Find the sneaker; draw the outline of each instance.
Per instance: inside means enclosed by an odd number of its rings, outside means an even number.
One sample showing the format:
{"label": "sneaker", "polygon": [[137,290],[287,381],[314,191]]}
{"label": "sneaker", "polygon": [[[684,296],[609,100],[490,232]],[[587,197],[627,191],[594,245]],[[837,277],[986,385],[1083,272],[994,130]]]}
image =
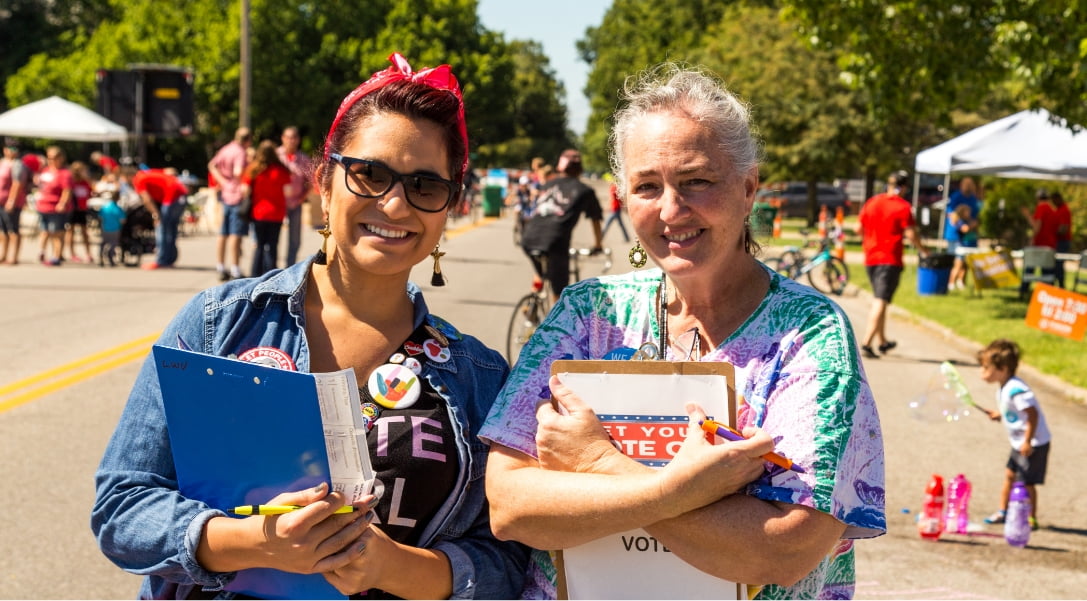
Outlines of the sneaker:
{"label": "sneaker", "polygon": [[1006,510],[999,510],[984,519],[985,524],[1001,524],[1005,523],[1006,514]]}
{"label": "sneaker", "polygon": [[1028,518],[1029,520],[1030,527],[1032,531],[1035,531],[1039,529],[1039,525],[1038,522],[1035,517],[1032,516]]}
{"label": "sneaker", "polygon": [[159,269],[159,264],[156,262],[146,263],[141,265],[141,269],[148,270],[155,270]]}
{"label": "sneaker", "polygon": [[883,344],[879,345],[878,349],[879,349],[880,353],[886,354],[889,351],[897,347],[897,341],[887,341]]}
{"label": "sneaker", "polygon": [[865,358],[872,359],[878,359],[880,358],[870,346],[862,346],[862,353]]}

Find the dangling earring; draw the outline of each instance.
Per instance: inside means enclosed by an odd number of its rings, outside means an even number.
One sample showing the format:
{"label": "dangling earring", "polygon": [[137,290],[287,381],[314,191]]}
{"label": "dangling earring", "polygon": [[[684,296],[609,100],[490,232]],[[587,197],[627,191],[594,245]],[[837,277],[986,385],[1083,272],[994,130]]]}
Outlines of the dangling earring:
{"label": "dangling earring", "polygon": [[644,267],[647,261],[647,254],[645,250],[641,245],[639,240],[636,239],[635,246],[630,251],[628,255],[628,260],[632,267],[637,268]]}
{"label": "dangling earring", "polygon": [[446,254],[446,253],[439,250],[439,245],[436,245],[434,250],[430,254],[433,258],[434,262],[433,269],[433,273],[431,281],[431,285],[437,287],[445,286],[445,279],[441,271],[439,259]]}
{"label": "dangling earring", "polygon": [[315,264],[322,265],[327,265],[327,254],[326,250],[327,246],[327,241],[331,233],[329,226],[326,221],[325,226],[317,232],[324,237],[321,248],[316,254],[314,261]]}

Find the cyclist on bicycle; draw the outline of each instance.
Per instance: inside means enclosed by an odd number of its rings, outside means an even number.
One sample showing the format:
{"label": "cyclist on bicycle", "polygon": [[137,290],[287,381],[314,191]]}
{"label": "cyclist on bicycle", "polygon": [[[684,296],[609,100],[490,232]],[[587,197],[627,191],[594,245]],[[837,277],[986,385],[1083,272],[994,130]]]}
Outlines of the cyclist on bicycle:
{"label": "cyclist on bicycle", "polygon": [[537,275],[537,283],[546,277],[551,286],[552,295],[556,299],[569,282],[569,252],[572,233],[582,212],[592,221],[595,242],[593,248],[594,252],[602,250],[601,224],[603,210],[593,189],[578,179],[583,171],[580,152],[569,148],[560,155],[556,169],[559,175],[542,186],[536,201],[534,214],[525,222],[521,243],[522,248],[532,262]]}

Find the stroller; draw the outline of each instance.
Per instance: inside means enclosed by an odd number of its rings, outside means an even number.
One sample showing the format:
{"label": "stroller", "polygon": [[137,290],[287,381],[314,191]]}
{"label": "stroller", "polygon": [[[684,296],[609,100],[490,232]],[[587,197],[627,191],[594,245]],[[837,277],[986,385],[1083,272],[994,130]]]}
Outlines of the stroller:
{"label": "stroller", "polygon": [[122,264],[131,267],[139,267],[142,253],[154,253],[156,249],[156,240],[154,219],[148,210],[141,204],[125,208],[126,220],[122,227],[119,246],[121,255],[120,259]]}

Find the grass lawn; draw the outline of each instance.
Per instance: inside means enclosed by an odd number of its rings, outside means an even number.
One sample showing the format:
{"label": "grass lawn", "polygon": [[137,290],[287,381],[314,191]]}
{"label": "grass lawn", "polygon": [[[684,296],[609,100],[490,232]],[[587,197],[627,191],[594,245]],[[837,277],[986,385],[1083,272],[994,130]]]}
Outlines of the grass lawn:
{"label": "grass lawn", "polygon": [[[1023,362],[1077,387],[1087,388],[1087,341],[1075,341],[1028,327],[1024,321],[1029,301],[1019,301],[1017,289],[986,290],[972,295],[967,291],[953,291],[946,295],[920,295],[917,290],[917,265],[906,265],[893,304],[917,316],[944,326],[965,338],[984,346],[997,337],[1010,338],[1020,345]],[[798,230],[805,225],[802,220],[785,220],[781,239],[759,238],[764,246],[801,245],[804,241]],[[850,262],[851,284],[870,291],[863,264]],[[857,218],[853,216],[846,221],[846,249],[851,252],[860,250],[859,239],[851,234]],[[762,258],[773,256],[773,251]]]}
{"label": "grass lawn", "polygon": [[[1024,321],[1029,301],[1019,301],[1017,289],[984,290],[980,295],[962,291],[953,291],[945,295],[920,295],[917,290],[917,265],[907,265],[892,303],[915,315],[947,327],[960,336],[983,345],[998,337],[1008,338],[1018,343],[1022,352],[1022,361],[1042,371],[1078,387],[1087,388],[1087,348],[1084,341],[1076,341],[1028,327]],[[870,286],[862,264],[850,264],[851,277],[851,283],[870,291]]]}

